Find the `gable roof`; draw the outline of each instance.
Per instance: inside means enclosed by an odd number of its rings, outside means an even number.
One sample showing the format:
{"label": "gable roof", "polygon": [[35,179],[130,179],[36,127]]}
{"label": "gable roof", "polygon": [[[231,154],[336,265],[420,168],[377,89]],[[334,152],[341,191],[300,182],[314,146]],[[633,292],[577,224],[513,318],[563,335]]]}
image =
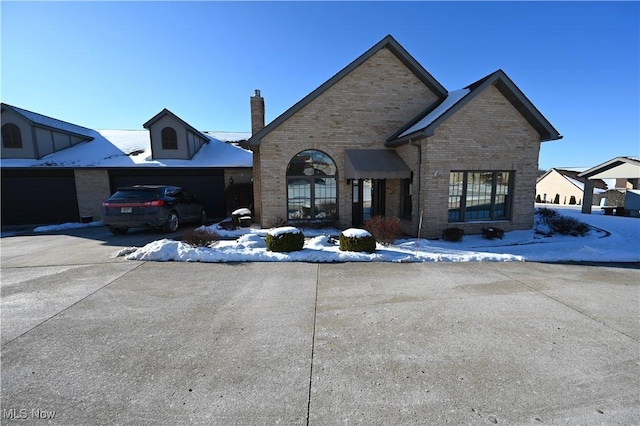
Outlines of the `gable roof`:
{"label": "gable roof", "polygon": [[17,107],[5,103],[1,103],[0,106],[3,112],[6,109],[11,110],[21,116],[34,125],[52,130],[66,133],[80,138],[86,141],[90,141],[94,139],[96,135],[95,131],[90,129],[40,114]]}
{"label": "gable roof", "polygon": [[90,144],[82,143],[47,155],[40,159],[0,159],[0,167],[7,168],[41,167],[68,168],[115,168],[148,167],[201,168],[205,167],[228,168],[234,167],[251,168],[253,164],[252,157],[252,152],[210,136],[206,136],[208,143],[204,144],[196,154],[190,159],[153,159],[151,153],[150,130],[101,130],[95,132],[95,139]]}
{"label": "gable roof", "polygon": [[168,115],[178,121],[194,133],[200,135],[203,139],[207,140],[209,138],[204,134],[196,129],[166,108],[165,108],[157,114],[142,125],[144,128],[149,129],[152,125],[163,117]]}
{"label": "gable roof", "polygon": [[322,94],[382,49],[386,48],[390,51],[429,88],[441,99],[447,98],[447,90],[402,47],[391,35],[388,35],[332,77],[286,111],[249,139],[250,145],[259,145],[261,139],[282,123]]}
{"label": "gable roof", "polygon": [[409,142],[409,140],[432,136],[437,128],[460,109],[491,85],[495,86],[540,135],[542,141],[556,140],[563,138],[560,134],[529,100],[524,94],[502,70],[498,70],[459,91],[452,92],[441,102],[429,108],[390,137],[386,142],[386,146],[397,146]]}
{"label": "gable roof", "polygon": [[452,108],[466,96],[470,93],[470,90],[465,88],[457,91],[449,92],[448,96],[439,103],[436,103],[420,114],[413,120],[403,127],[387,140],[391,142],[395,139],[399,139],[398,144],[403,143],[405,136],[413,135],[430,126]]}
{"label": "gable roof", "polygon": [[601,178],[621,178],[625,179],[640,178],[640,158],[629,156],[620,156],[612,159],[599,165],[593,167],[579,174],[579,177],[592,179]]}
{"label": "gable roof", "polygon": [[[580,170],[570,169],[552,168],[545,173],[537,179],[537,182],[541,182],[545,177],[554,172],[558,173],[566,180],[583,191],[586,178],[580,176]],[[605,190],[608,188],[606,182],[600,179],[596,179],[598,180],[593,180],[594,188]]]}

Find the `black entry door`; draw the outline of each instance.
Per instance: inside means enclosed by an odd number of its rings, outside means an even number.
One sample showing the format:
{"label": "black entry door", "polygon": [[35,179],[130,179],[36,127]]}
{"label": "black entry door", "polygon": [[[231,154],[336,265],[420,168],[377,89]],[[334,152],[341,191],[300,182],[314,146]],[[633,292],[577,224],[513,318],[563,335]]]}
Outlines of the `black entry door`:
{"label": "black entry door", "polygon": [[384,216],[385,204],[386,180],[382,179],[361,179],[352,181],[352,226],[360,226],[368,219],[374,216]]}

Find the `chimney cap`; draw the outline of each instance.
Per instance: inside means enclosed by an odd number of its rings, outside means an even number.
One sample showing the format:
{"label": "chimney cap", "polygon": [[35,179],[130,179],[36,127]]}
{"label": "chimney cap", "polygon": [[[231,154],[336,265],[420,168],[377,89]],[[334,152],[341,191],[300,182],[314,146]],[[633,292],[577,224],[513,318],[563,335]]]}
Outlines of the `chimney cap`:
{"label": "chimney cap", "polygon": [[259,97],[261,96],[260,91],[259,89],[255,89],[254,94],[255,97]]}

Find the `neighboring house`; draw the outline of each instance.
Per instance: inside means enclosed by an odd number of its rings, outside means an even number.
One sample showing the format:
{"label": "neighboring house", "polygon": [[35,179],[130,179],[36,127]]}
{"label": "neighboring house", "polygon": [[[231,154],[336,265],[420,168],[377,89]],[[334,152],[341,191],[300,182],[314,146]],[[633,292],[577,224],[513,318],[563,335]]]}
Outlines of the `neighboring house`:
{"label": "neighboring house", "polygon": [[420,222],[425,238],[439,237],[446,227],[461,227],[468,233],[479,233],[483,227],[497,226],[505,230],[527,229],[533,226],[535,190],[540,142],[561,139],[560,135],[503,71],[499,70],[460,90],[449,92],[410,55],[392,36],[387,36],[264,128],[264,101],[258,90],[251,99],[252,135],[249,142],[254,152],[254,211],[263,228],[286,222],[293,224],[332,223],[339,227],[362,226],[364,220],[374,215],[399,216],[404,233],[417,236]]}
{"label": "neighboring house", "polygon": [[607,197],[606,204],[610,206],[614,205],[626,208],[626,193],[632,191],[631,202],[635,211],[636,200],[636,190],[640,189],[640,158],[632,156],[618,156],[582,172],[578,176],[585,180],[585,203],[582,208],[582,213],[591,213],[591,205],[594,203],[588,202],[591,198],[596,196],[594,186],[598,179],[608,179],[615,180],[615,192],[612,194],[604,194],[603,197]]}
{"label": "neighboring house", "polygon": [[119,186],[138,184],[172,184],[186,187],[205,202],[209,218],[225,218],[224,188],[231,183],[251,182],[252,176],[252,153],[217,139],[214,134],[200,132],[166,109],[144,124],[145,130],[92,130],[2,103],[1,107],[2,121],[2,147],[0,164],[2,173],[2,225],[46,224],[79,221],[82,217],[91,217],[95,220],[101,220],[102,203]]}
{"label": "neighboring house", "polygon": [[[557,198],[559,204],[574,204],[581,205],[584,198],[584,188],[586,179],[577,175],[586,169],[574,169],[552,168],[543,175],[538,178],[536,186],[536,201],[544,203],[555,203]],[[608,189],[605,181],[598,179],[593,182],[594,186],[594,196],[592,201],[593,205],[599,205],[600,201],[600,195]]]}

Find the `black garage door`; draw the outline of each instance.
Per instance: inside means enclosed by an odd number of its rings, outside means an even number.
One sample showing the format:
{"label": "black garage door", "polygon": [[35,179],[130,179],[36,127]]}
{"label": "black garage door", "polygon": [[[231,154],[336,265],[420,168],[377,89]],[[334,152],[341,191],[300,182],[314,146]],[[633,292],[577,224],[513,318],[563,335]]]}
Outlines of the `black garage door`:
{"label": "black garage door", "polygon": [[1,176],[1,203],[2,225],[55,224],[80,221],[73,170],[59,169],[11,169],[3,168]]}
{"label": "black garage door", "polygon": [[224,171],[212,169],[191,169],[142,169],[109,170],[111,190],[115,192],[118,187],[144,184],[171,185],[183,187],[189,190],[198,198],[205,202],[208,217],[217,219],[226,217],[224,198]]}

